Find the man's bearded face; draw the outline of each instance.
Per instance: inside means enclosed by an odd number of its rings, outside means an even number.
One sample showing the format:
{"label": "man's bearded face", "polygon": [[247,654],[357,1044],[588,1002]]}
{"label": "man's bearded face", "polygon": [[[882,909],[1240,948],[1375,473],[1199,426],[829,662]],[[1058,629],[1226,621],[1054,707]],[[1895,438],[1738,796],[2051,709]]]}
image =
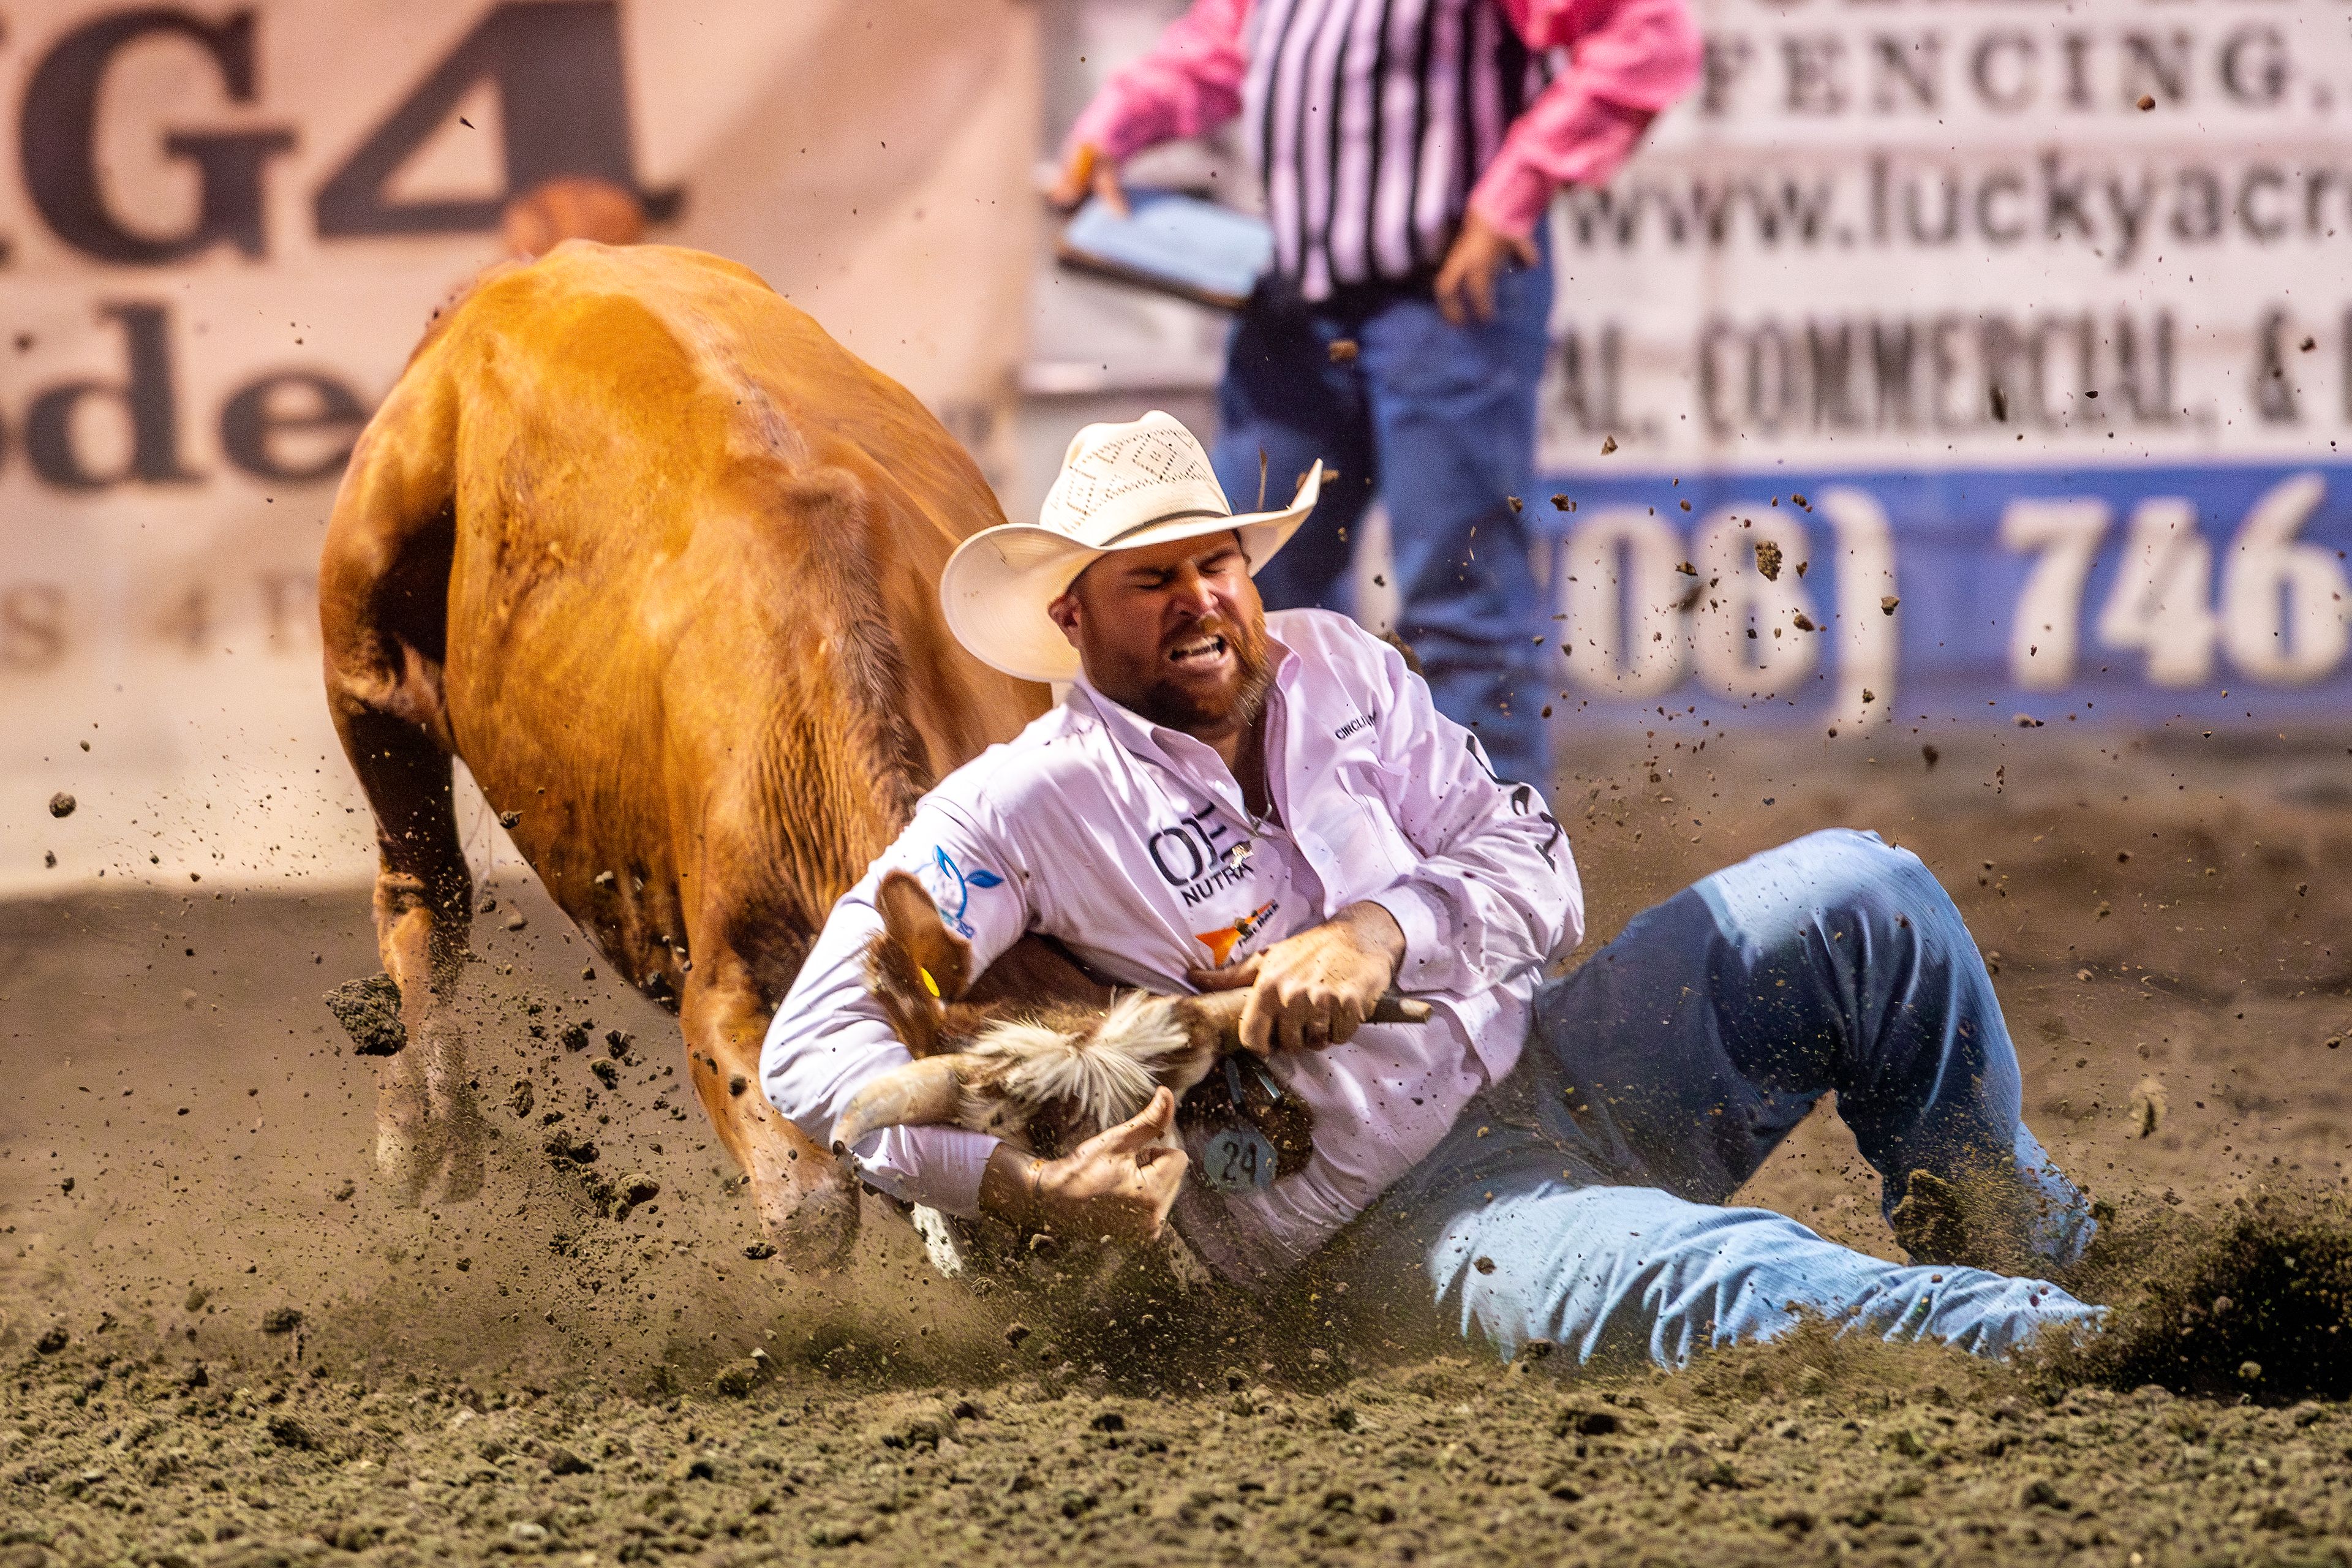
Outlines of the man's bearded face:
{"label": "man's bearded face", "polygon": [[1092,564],[1055,606],[1055,617],[1078,650],[1089,681],[1097,689],[1154,723],[1204,737],[1255,724],[1272,675],[1263,607],[1235,534],[1224,533],[1112,553]]}

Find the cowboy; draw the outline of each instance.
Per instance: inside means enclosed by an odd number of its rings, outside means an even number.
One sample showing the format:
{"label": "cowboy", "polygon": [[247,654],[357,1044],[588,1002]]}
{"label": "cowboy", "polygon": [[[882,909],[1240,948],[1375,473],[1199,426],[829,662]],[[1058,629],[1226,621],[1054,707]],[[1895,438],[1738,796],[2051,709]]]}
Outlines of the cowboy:
{"label": "cowboy", "polygon": [[1286,488],[1318,456],[1335,464],[1329,495],[1293,548],[1260,579],[1270,607],[1344,606],[1352,542],[1375,492],[1386,504],[1402,633],[1423,658],[1440,710],[1474,729],[1504,776],[1539,782],[1549,776],[1542,712],[1549,689],[1536,638],[1545,625],[1519,503],[1533,481],[1538,381],[1547,357],[1553,285],[1542,220],[1558,188],[1601,185],[1633,151],[1654,117],[1686,94],[1700,76],[1701,34],[1685,0],[1196,0],[1144,56],[1113,73],[1068,132],[1054,201],[1069,207],[1091,194],[1122,207],[1121,163],[1161,141],[1202,135],[1239,115],[1274,235],[1274,268],[1234,323],[1221,386],[1214,468],[1231,495],[1258,494],[1267,475]]}
{"label": "cowboy", "polygon": [[[894,867],[919,876],[982,967],[1028,931],[1046,932],[1113,983],[1162,992],[1248,985],[1242,1034],[1280,1088],[1312,1109],[1314,1148],[1303,1169],[1269,1182],[1211,1186],[1197,1128],[1164,1148],[1176,1107],[1164,1088],[1139,1114],[1059,1158],[1037,1159],[981,1133],[940,1127],[890,1128],[856,1149],[866,1181],[906,1202],[1072,1237],[1150,1238],[1170,1222],[1218,1274],[1263,1289],[1307,1260],[1407,1320],[1483,1338],[1507,1357],[1538,1339],[1591,1356],[1632,1348],[1672,1366],[1706,1344],[1772,1336],[1811,1310],[1890,1338],[1940,1340],[1990,1354],[2093,1310],[2049,1284],[1950,1264],[2062,1265],[2088,1240],[2085,1204],[2021,1123],[2019,1068],[1984,966],[1951,901],[1916,857],[1858,832],[1821,832],[1717,873],[1643,914],[1570,974],[1544,976],[1582,937],[1581,891],[1568,841],[1534,787],[1497,779],[1477,738],[1441,713],[1397,649],[1328,611],[1264,612],[1252,581],[1314,508],[1319,465],[1281,510],[1234,515],[1202,448],[1176,419],[1161,413],[1078,432],[1038,521],[976,533],[950,559],[940,588],[950,626],[971,654],[1014,676],[1067,684],[1067,700],[940,783],[866,879],[837,903],[766,1037],[761,1076],[770,1101],[821,1144],[859,1086],[908,1058],[866,988],[877,884]],[[1898,1267],[1831,1244],[1782,1215],[1719,1205],[1832,1089],[1918,1262]],[[1425,1026],[1364,1022],[1392,986],[1433,1005]]]}

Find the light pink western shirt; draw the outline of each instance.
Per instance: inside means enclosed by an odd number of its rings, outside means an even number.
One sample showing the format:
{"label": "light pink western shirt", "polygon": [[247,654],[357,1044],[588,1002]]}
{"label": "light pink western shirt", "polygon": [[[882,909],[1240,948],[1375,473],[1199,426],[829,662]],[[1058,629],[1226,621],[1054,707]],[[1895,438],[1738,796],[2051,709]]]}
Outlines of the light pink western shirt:
{"label": "light pink western shirt", "polygon": [[[1189,991],[1188,968],[1237,962],[1362,900],[1385,906],[1406,937],[1399,988],[1435,1005],[1430,1026],[1368,1026],[1344,1046],[1276,1054],[1271,1070],[1317,1117],[1310,1162],[1267,1190],[1222,1195],[1189,1180],[1175,1222],[1213,1267],[1244,1283],[1277,1275],[1310,1253],[1433,1148],[1467,1100],[1517,1063],[1542,968],[1581,939],[1582,895],[1567,839],[1533,785],[1496,779],[1470,732],[1436,711],[1425,685],[1393,649],[1342,616],[1313,610],[1268,615],[1277,667],[1267,704],[1270,817],[1254,823],[1232,773],[1206,743],[1149,722],[1078,681],[1066,702],[952,774],[923,799],[900,838],[837,904],[766,1036],[760,1071],[769,1101],[822,1145],[847,1099],[873,1075],[909,1058],[868,993],[865,950],[882,925],[872,895],[886,868],[915,873],[982,966],[1032,929],[1056,936],[1106,978],[1164,993]],[[862,1151],[869,1180],[903,1199],[969,1217],[995,1138],[949,1128],[893,1130]]]}

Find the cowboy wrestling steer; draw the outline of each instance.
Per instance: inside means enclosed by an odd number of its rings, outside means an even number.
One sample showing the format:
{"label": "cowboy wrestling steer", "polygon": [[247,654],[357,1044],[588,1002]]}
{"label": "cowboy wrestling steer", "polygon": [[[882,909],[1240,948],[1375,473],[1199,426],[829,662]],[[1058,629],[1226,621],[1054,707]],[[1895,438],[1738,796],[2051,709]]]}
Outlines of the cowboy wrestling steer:
{"label": "cowboy wrestling steer", "polygon": [[381,859],[373,902],[382,961],[400,991],[409,1047],[381,1062],[378,1164],[408,1194],[469,1195],[482,1158],[451,1001],[467,944],[471,886],[452,810],[451,758],[462,759],[550,893],[621,975],[679,1013],[695,1088],[771,1230],[801,1258],[825,1256],[850,1233],[856,1193],[821,1146],[772,1111],[752,1086],[761,1036],[835,900],[895,837],[929,784],[1045,709],[1046,689],[1002,675],[965,653],[945,629],[936,584],[957,542],[1003,516],[972,461],[912,395],[845,351],[747,269],[690,250],[570,243],[531,265],[488,274],[431,330],[358,444],[332,513],[320,574],[327,688],[334,723],[375,816]]}
{"label": "cowboy wrestling steer", "polygon": [[[953,634],[978,658],[1017,677],[1070,681],[1064,704],[938,784],[878,865],[838,902],[771,1029],[761,1068],[771,1102],[809,1133],[851,1144],[869,1182],[932,1211],[1075,1237],[1147,1241],[1171,1227],[1211,1270],[1253,1289],[1304,1268],[1394,1340],[1475,1336],[1507,1358],[1537,1341],[1569,1351],[1554,1366],[1643,1356],[1672,1368],[1707,1345],[1776,1337],[1811,1313],[1849,1332],[1937,1342],[2000,1356],[2038,1331],[2088,1330],[2098,1312],[2047,1280],[2000,1271],[2068,1264],[2095,1228],[2087,1203],[2023,1124],[2021,1074],[1984,963],[1949,897],[1916,857],[1858,831],[1820,831],[1720,870],[1637,917],[1578,968],[1547,974],[1581,935],[1580,891],[1568,842],[1536,786],[1496,778],[1477,739],[1444,717],[1397,653],[1337,615],[1265,611],[1251,575],[1281,550],[1315,500],[1315,474],[1280,511],[1234,515],[1197,440],[1160,413],[1079,431],[1034,524],[1005,524],[966,540],[941,574]],[[893,871],[983,961],[1033,932],[1066,943],[1087,965],[1145,990],[1248,989],[1241,1034],[1316,1119],[1312,1152],[1297,1173],[1258,1188],[1185,1180],[1213,1151],[1188,1133],[1169,1152],[1174,1097],[1160,1086],[1139,1113],[1053,1160],[989,1132],[986,1114],[929,1127],[848,1114],[912,1066],[864,963]],[[1906,1266],[1836,1246],[1782,1215],[1723,1204],[1830,1092],[1874,1168]],[[1368,1022],[1369,1006],[1393,985],[1431,1002],[1438,1016],[1417,1032]]]}

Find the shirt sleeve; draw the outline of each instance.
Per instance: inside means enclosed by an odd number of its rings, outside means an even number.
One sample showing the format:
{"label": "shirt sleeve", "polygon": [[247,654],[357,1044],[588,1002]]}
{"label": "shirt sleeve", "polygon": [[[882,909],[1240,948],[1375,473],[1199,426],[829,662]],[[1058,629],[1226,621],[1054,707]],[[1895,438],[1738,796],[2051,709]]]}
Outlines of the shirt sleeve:
{"label": "shirt sleeve", "polygon": [[[924,883],[950,929],[971,944],[975,976],[1026,930],[1030,920],[1024,887],[997,844],[950,805],[927,799],[897,841],[836,903],[767,1032],[761,1058],[761,1087],[771,1103],[822,1147],[828,1146],[834,1123],[852,1095],[875,1074],[912,1059],[870,993],[866,958],[869,942],[884,927],[873,898],[883,874],[893,868],[908,871]],[[866,1180],[897,1198],[969,1218],[977,1214],[981,1176],[999,1140],[989,1135],[945,1127],[888,1129],[858,1149]]]}
{"label": "shirt sleeve", "polygon": [[1111,75],[1074,124],[1064,144],[1065,162],[1082,144],[1092,142],[1105,156],[1120,161],[1161,142],[1202,135],[1238,113],[1247,65],[1242,33],[1251,0],[1197,0],[1184,15],[1167,26],[1150,52]]}
{"label": "shirt sleeve", "polygon": [[1583,913],[1580,882],[1565,834],[1534,784],[1498,779],[1471,732],[1436,710],[1427,686],[1393,648],[1376,644],[1389,720],[1378,728],[1387,806],[1423,859],[1415,873],[1373,898],[1394,916],[1406,939],[1406,957],[1397,983],[1403,991],[1465,995],[1489,989],[1570,951],[1582,939]]}
{"label": "shirt sleeve", "polygon": [[1513,123],[1500,150],[1473,189],[1470,207],[1506,234],[1523,237],[1531,233],[1559,186],[1603,184],[1629,154],[1652,119],[1686,94],[1698,79],[1702,37],[1685,0],[1520,0],[1520,32],[1531,48],[1569,47],[1571,64]]}

